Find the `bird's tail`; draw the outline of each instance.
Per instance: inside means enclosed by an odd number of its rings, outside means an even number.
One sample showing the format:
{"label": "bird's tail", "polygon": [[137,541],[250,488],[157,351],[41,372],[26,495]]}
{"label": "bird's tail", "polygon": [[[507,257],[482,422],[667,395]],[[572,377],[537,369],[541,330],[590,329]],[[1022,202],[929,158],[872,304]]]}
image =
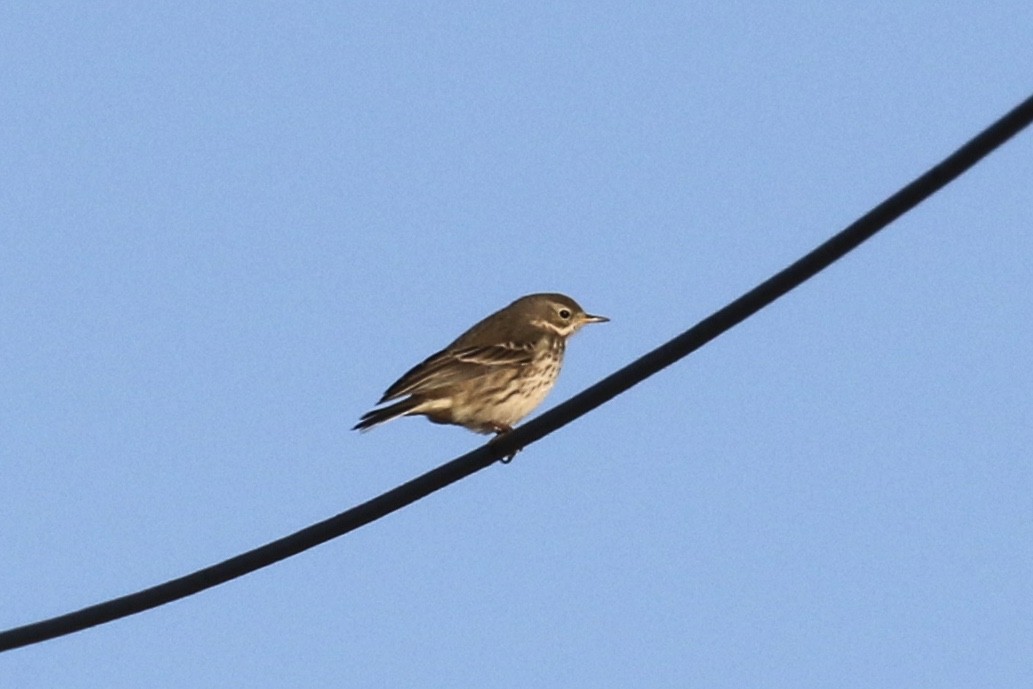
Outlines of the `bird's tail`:
{"label": "bird's tail", "polygon": [[407,414],[420,404],[420,400],[411,397],[385,407],[372,410],[363,415],[358,422],[351,430],[356,430],[365,431],[377,425]]}

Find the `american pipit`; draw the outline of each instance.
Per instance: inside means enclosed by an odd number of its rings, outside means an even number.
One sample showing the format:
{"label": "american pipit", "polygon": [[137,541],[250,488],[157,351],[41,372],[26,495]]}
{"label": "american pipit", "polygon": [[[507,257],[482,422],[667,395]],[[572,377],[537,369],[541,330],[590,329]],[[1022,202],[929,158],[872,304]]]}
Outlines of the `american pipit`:
{"label": "american pipit", "polygon": [[377,405],[399,399],[388,406],[372,410],[363,415],[354,429],[364,430],[402,415],[423,415],[434,423],[458,425],[479,433],[506,433],[540,404],[554,385],[562,364],[566,340],[586,324],[606,322],[608,318],[588,314],[570,297],[554,293],[526,295],[479,322],[446,347],[414,367],[387,389]]}

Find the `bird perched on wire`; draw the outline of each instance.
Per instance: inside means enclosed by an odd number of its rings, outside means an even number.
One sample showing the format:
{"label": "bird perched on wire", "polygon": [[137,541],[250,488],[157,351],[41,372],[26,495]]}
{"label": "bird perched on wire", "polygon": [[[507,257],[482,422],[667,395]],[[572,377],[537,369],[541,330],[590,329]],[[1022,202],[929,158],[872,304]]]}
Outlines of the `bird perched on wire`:
{"label": "bird perched on wire", "polygon": [[434,423],[459,425],[475,432],[500,435],[507,432],[541,403],[554,385],[561,367],[567,339],[586,324],[606,322],[609,318],[587,314],[571,297],[555,293],[542,293],[524,296],[477,323],[449,345],[414,367],[386,390],[378,405],[395,400],[400,401],[365,413],[352,430],[366,430],[378,424],[406,415],[423,415]]}

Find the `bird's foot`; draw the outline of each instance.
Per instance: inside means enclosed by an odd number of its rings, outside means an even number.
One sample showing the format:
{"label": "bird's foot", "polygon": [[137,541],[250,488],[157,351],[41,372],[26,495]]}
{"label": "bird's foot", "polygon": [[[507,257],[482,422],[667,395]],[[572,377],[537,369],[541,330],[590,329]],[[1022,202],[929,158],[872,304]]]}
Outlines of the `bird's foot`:
{"label": "bird's foot", "polygon": [[[491,426],[496,435],[492,440],[493,442],[512,431],[512,426],[506,424],[492,423]],[[500,459],[501,463],[506,464],[510,463],[519,451],[519,448],[510,454]]]}

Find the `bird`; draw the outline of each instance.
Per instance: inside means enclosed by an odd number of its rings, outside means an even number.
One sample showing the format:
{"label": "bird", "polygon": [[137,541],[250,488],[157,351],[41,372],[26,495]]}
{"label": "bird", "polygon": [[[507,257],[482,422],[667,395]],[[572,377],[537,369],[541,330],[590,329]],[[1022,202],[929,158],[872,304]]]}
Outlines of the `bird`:
{"label": "bird", "polygon": [[353,429],[363,431],[402,416],[424,416],[433,423],[457,425],[477,433],[501,435],[507,433],[543,401],[556,382],[562,363],[567,339],[587,324],[608,322],[609,318],[589,314],[572,298],[560,293],[537,293],[524,296],[475,324],[450,344],[410,369],[386,390],[374,409],[363,415]]}

